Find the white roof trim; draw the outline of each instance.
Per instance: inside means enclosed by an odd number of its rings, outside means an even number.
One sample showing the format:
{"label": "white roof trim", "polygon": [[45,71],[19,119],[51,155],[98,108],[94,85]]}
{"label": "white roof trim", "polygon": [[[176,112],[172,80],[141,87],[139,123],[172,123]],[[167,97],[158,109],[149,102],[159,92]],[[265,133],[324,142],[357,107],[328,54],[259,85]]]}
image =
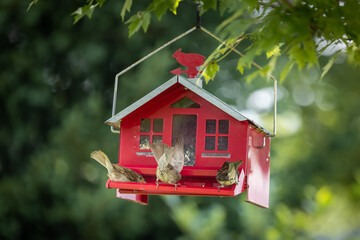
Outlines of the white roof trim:
{"label": "white roof trim", "polygon": [[177,83],[177,76],[175,76],[146,95],[137,101],[127,107],[115,115],[110,118],[111,119],[106,120],[106,123],[113,124],[117,123],[118,122],[123,118],[131,113],[140,107],[144,104],[152,99],[175,84]]}
{"label": "white roof trim", "polygon": [[249,121],[258,128],[266,133],[270,134],[270,132],[254,122],[250,119],[247,118],[243,115],[236,109],[227,104],[221,100],[195,84],[187,79],[180,76],[175,76],[169,80],[152,91],[137,101],[127,107],[118,113],[107,120],[106,119],[106,124],[113,125],[121,121],[121,119],[125,117],[143,105],[163,92],[178,82],[182,85],[217,107],[226,113],[233,117],[239,121]]}
{"label": "white roof trim", "polygon": [[179,77],[179,83],[183,85],[201,97],[214,105],[231,116],[240,121],[248,120],[248,119],[236,110],[218,98],[208,92],[202,88],[198,87],[193,83],[188,80],[181,77]]}

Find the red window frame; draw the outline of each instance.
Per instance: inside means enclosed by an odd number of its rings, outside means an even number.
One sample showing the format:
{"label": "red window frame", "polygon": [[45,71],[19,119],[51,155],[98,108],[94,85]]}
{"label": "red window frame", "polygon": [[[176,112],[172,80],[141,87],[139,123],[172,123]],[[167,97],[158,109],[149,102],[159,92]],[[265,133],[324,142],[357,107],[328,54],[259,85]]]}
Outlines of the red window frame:
{"label": "red window frame", "polygon": [[[155,135],[156,136],[160,136],[161,138],[161,142],[163,141],[164,127],[164,119],[160,118],[141,118],[140,121],[139,143],[139,149],[140,151],[149,152],[150,150],[150,148],[149,147],[145,148],[141,148],[142,142],[142,136],[149,136],[149,140],[148,145],[151,143],[153,143]],[[160,120],[162,121],[161,126],[161,130],[157,129],[159,130],[154,131],[154,124],[156,120]],[[142,127],[147,128],[147,126],[143,126],[142,123],[143,120],[148,120],[150,121],[150,125],[147,132],[147,129],[145,129],[142,133]],[[160,126],[155,126],[155,128],[158,128]]]}
{"label": "red window frame", "polygon": [[[227,119],[206,119],[205,122],[205,135],[204,133],[205,139],[204,150],[207,152],[218,152],[223,153],[229,151],[229,139],[230,125],[230,121]],[[226,149],[222,149],[220,145],[219,144],[219,140],[222,138],[227,138],[226,147]],[[214,142],[214,148],[208,148],[207,139],[211,139],[208,137],[213,137],[215,141]],[[208,121],[215,121],[215,129],[209,125],[208,126]],[[220,129],[220,125],[222,125],[222,129]],[[209,130],[211,132],[206,132]]]}

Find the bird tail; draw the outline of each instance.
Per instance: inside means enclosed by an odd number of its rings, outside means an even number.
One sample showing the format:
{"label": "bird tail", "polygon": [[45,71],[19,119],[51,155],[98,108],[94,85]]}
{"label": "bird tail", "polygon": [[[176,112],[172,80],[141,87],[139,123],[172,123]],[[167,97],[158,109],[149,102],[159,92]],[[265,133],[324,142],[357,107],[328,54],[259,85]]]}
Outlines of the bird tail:
{"label": "bird tail", "polygon": [[98,151],[93,151],[89,156],[98,162],[106,168],[108,169],[108,171],[112,169],[113,167],[109,159],[105,153],[100,150],[96,150]]}
{"label": "bird tail", "polygon": [[238,161],[234,162],[234,165],[233,165],[235,169],[235,170],[239,170],[238,169],[243,162],[243,160]]}

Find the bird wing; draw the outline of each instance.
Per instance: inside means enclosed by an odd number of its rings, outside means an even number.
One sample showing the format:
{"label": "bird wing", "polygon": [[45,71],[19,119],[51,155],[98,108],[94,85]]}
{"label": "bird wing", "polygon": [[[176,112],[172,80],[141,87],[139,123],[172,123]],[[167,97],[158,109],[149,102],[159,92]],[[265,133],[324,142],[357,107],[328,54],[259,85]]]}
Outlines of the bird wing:
{"label": "bird wing", "polygon": [[174,144],[174,153],[171,159],[171,161],[170,163],[179,174],[182,170],[184,165],[184,138],[181,134],[181,136],[175,139]]}
{"label": "bird wing", "polygon": [[[161,166],[166,167],[169,163],[170,165],[173,157],[174,151],[175,150],[174,147],[171,147],[167,148],[162,158],[161,164],[164,164]],[[160,166],[160,161],[159,164]]]}
{"label": "bird wing", "polygon": [[228,162],[224,162],[222,166],[218,171],[216,175],[216,180],[219,181],[228,181],[229,179],[229,173],[230,169],[229,164]]}
{"label": "bird wing", "polygon": [[155,143],[150,144],[150,148],[158,164],[159,164],[159,162],[160,158],[164,155],[165,151],[169,148],[169,146],[163,143],[159,142]]}
{"label": "bird wing", "polygon": [[[171,159],[174,152],[174,148],[172,147],[168,147],[168,146],[164,144],[166,147],[165,146],[165,151],[157,161],[159,170],[160,169],[164,169],[169,163],[169,162]],[[158,154],[157,152],[156,154]]]}
{"label": "bird wing", "polygon": [[230,164],[231,171],[233,168],[235,172],[237,171],[240,166],[243,162],[242,160],[238,161],[228,163]]}
{"label": "bird wing", "polygon": [[133,182],[139,182],[140,179],[143,179],[142,175],[128,168],[115,164],[113,164],[113,166],[117,171],[128,179],[128,181]]}

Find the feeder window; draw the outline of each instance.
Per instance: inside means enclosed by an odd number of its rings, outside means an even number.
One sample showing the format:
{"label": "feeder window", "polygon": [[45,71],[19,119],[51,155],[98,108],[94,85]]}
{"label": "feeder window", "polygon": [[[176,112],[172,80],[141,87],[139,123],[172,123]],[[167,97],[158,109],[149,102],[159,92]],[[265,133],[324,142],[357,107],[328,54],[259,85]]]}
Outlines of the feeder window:
{"label": "feeder window", "polygon": [[153,122],[153,132],[156,133],[162,133],[163,131],[163,119],[154,119]]}
{"label": "feeder window", "polygon": [[206,136],[205,139],[205,150],[215,150],[215,136]]}
{"label": "feeder window", "polygon": [[220,136],[218,138],[218,150],[221,151],[227,151],[228,149],[228,137]]}
{"label": "feeder window", "polygon": [[162,142],[163,138],[162,134],[163,132],[163,119],[141,119],[140,128],[140,136],[139,149],[144,150],[148,150],[150,149],[149,144],[150,146],[150,142],[154,143],[158,142]]}
{"label": "feeder window", "polygon": [[151,119],[141,119],[141,121],[140,132],[145,133],[150,133],[151,123]]}
{"label": "feeder window", "polygon": [[219,134],[228,134],[229,132],[229,120],[219,120]]}
{"label": "feeder window", "polygon": [[172,104],[171,103],[171,108],[200,108],[200,105],[197,103],[186,97],[183,98],[176,102]]}
{"label": "feeder window", "polygon": [[214,150],[223,151],[227,151],[228,149],[228,144],[229,124],[229,120],[220,120],[208,119],[207,121],[206,119],[205,142],[205,150],[210,151],[216,151]]}
{"label": "feeder window", "polygon": [[213,134],[211,133],[215,134],[216,132],[216,120],[206,120],[206,133],[209,134]]}
{"label": "feeder window", "polygon": [[172,138],[172,145],[174,145],[176,139],[180,137],[184,137],[184,153],[185,157],[184,162],[184,166],[195,166],[196,141],[197,123],[197,115],[173,115]]}

